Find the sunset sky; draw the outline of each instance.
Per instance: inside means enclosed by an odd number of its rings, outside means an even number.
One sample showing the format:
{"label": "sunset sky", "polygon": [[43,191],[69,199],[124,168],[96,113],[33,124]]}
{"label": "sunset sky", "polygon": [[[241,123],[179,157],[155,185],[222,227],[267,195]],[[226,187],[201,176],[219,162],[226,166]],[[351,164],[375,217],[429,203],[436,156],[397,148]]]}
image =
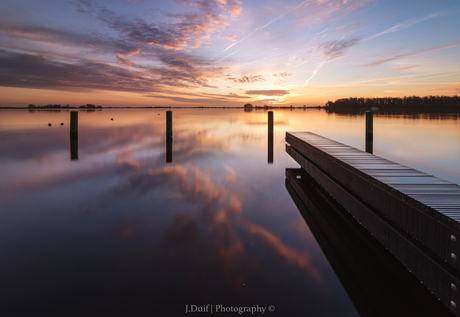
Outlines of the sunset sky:
{"label": "sunset sky", "polygon": [[177,0],[173,1],[145,0],[80,0],[58,1],[7,0],[0,3],[0,106],[26,106],[30,103],[45,105],[51,103],[78,105],[90,103],[106,106],[241,106],[247,102],[258,105],[271,104],[318,106],[329,100],[348,97],[372,97],[420,95],[460,95],[460,2],[456,0],[362,0],[282,0],[259,0],[249,1],[227,0]]}

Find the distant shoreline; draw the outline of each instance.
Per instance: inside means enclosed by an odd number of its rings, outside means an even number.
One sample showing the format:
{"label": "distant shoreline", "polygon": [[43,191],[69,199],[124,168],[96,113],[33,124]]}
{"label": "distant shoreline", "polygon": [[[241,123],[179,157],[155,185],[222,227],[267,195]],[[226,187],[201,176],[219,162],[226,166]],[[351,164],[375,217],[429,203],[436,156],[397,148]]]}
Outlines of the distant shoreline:
{"label": "distant shoreline", "polygon": [[[93,108],[65,106],[61,107],[43,106],[38,106],[33,108],[25,107],[0,107],[0,110],[5,109],[38,110],[54,110],[58,111],[63,110],[86,110],[95,111],[105,109],[169,109],[247,109],[243,106],[195,106],[191,107],[181,106],[170,106],[166,107],[162,106],[142,107],[102,107]],[[251,109],[256,110],[279,109],[287,109],[285,110],[294,109],[325,109],[327,106],[300,106],[296,107],[292,106],[255,106]]]}
{"label": "distant shoreline", "polygon": [[56,104],[40,105],[30,104],[26,107],[0,107],[0,109],[26,109],[31,111],[40,110],[50,110],[54,111],[67,110],[74,110],[93,111],[105,109],[203,109],[244,109],[245,112],[250,112],[254,110],[262,110],[281,109],[285,110],[300,109],[324,109],[330,113],[363,112],[368,110],[384,112],[418,111],[421,112],[460,112],[460,96],[428,96],[422,97],[416,96],[394,97],[372,98],[362,98],[353,97],[338,99],[334,101],[328,101],[324,106],[296,106],[266,105],[260,106],[247,103],[242,106],[142,106],[134,106],[104,107],[100,105],[90,104],[75,106]]}

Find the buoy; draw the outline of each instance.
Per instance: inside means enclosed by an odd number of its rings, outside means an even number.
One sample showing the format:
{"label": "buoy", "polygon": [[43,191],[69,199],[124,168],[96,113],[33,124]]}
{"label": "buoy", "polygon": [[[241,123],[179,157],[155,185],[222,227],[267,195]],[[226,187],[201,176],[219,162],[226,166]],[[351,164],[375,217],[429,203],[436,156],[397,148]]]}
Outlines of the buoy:
{"label": "buoy", "polygon": [[51,126],[51,123],[49,123],[48,126]]}
{"label": "buoy", "polygon": [[113,121],[113,118],[110,119]]}
{"label": "buoy", "polygon": [[65,124],[63,123],[59,124],[62,126]]}

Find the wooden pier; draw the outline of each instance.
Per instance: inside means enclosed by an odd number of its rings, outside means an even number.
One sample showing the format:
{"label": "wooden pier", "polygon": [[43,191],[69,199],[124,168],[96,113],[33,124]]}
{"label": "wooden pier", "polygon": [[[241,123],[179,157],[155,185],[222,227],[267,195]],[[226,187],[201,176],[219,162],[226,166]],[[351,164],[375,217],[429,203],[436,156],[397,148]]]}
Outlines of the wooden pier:
{"label": "wooden pier", "polygon": [[311,176],[409,270],[455,314],[459,317],[460,293],[460,254],[460,186],[402,165],[309,132],[286,132],[286,151],[299,163],[303,170]]}

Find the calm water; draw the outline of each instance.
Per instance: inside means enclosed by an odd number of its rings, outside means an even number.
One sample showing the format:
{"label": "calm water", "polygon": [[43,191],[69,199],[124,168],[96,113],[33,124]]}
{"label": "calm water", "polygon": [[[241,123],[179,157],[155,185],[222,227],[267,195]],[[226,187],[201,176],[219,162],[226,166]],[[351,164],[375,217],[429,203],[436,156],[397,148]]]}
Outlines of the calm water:
{"label": "calm water", "polygon": [[[72,154],[69,134],[70,116],[68,111],[4,110],[0,112],[0,310],[7,316],[183,316],[188,309],[206,309],[204,305],[231,307],[264,307],[268,316],[359,316],[355,299],[341,282],[341,276],[326,257],[285,187],[285,169],[299,167],[285,152],[285,131],[311,131],[364,150],[364,117],[328,114],[322,110],[275,111],[274,162],[268,163],[267,112],[245,112],[241,109],[173,109],[173,127],[172,162],[166,163],[165,110],[108,110],[79,113],[78,150],[74,145]],[[460,184],[460,121],[457,117],[437,119],[376,116],[374,120],[374,154],[387,158],[456,183]],[[187,315],[209,315],[204,312]]]}

